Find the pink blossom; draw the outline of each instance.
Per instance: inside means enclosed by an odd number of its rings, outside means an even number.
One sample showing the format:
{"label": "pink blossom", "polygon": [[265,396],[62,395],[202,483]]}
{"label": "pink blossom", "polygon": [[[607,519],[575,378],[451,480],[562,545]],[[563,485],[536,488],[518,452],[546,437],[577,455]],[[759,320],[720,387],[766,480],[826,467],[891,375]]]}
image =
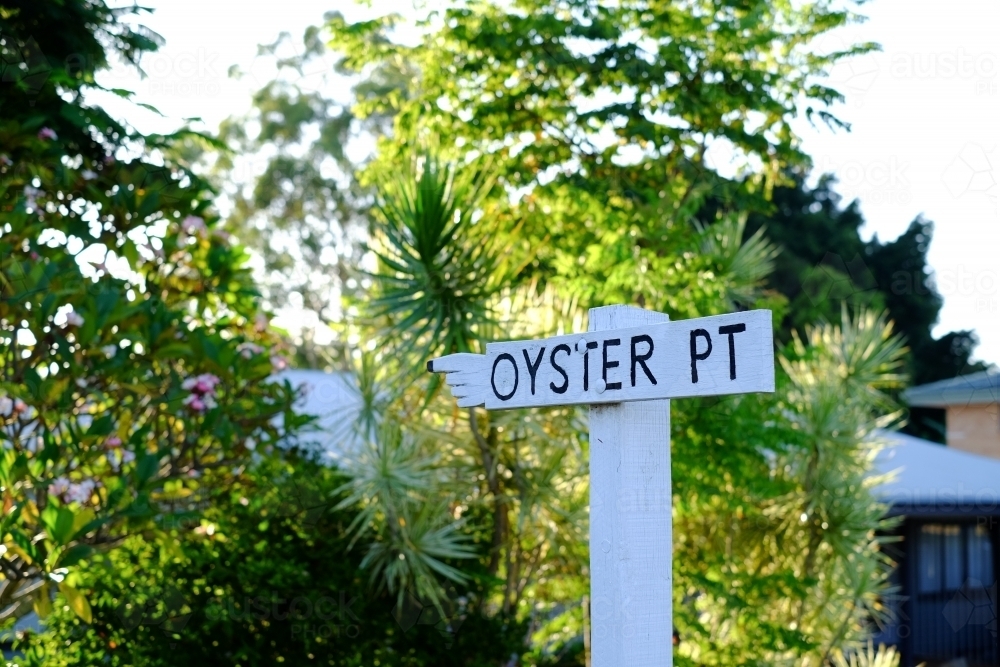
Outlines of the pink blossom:
{"label": "pink blossom", "polygon": [[19,399],[15,399],[13,405],[13,410],[15,414],[21,414],[27,412],[28,408],[27,404],[23,400]]}
{"label": "pink blossom", "polygon": [[197,478],[201,477],[201,473],[198,470],[192,469],[187,472],[187,476],[191,478]]}
{"label": "pink blossom", "polygon": [[182,402],[196,412],[203,412],[206,408],[206,404],[201,398],[194,394],[191,394]]}
{"label": "pink blossom", "polygon": [[181,228],[184,233],[190,235],[201,234],[207,229],[203,218],[196,216],[188,216],[181,222]]}
{"label": "pink blossom", "polygon": [[111,449],[120,448],[122,445],[122,440],[118,436],[114,435],[107,438],[103,446],[107,449]]}
{"label": "pink blossom", "polygon": [[0,165],[4,166],[8,166],[8,167],[13,165],[13,161],[5,154],[0,154]]}
{"label": "pink blossom", "polygon": [[185,380],[182,384],[182,388],[198,394],[204,394],[213,393],[216,387],[221,381],[218,377],[210,373],[205,373]]}
{"label": "pink blossom", "polygon": [[122,465],[130,463],[134,461],[136,457],[132,451],[121,449],[123,450],[115,450],[108,452],[106,456],[110,466],[116,472],[120,471]]}
{"label": "pink blossom", "polygon": [[44,140],[56,140],[57,138],[55,131],[48,127],[44,127],[40,129],[37,135],[39,139]]}
{"label": "pink blossom", "polygon": [[67,477],[59,477],[49,484],[48,493],[53,496],[60,497],[68,491],[70,487],[70,483]]}
{"label": "pink blossom", "polygon": [[282,371],[288,367],[288,363],[287,360],[280,356],[276,355],[272,355],[271,358],[272,369],[276,372]]}
{"label": "pink blossom", "polygon": [[78,502],[85,505],[90,499],[96,486],[95,482],[91,480],[86,480],[77,484],[70,484],[69,488],[65,493],[65,499],[69,502]]}
{"label": "pink blossom", "polygon": [[256,354],[260,354],[265,351],[262,346],[249,342],[243,342],[237,346],[237,352],[245,359],[249,359]]}

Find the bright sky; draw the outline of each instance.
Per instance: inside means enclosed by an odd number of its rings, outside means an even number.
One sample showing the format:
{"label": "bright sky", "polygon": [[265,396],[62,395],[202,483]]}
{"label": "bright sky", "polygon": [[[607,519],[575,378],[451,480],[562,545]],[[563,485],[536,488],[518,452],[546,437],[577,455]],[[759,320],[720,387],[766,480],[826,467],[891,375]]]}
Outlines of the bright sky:
{"label": "bright sky", "polygon": [[[1000,364],[1000,49],[1000,4],[994,0],[950,0],[946,5],[928,0],[875,0],[863,8],[870,21],[824,38],[816,48],[832,51],[861,40],[882,43],[883,52],[858,58],[837,68],[831,80],[848,97],[837,113],[853,125],[850,133],[800,125],[806,151],[813,156],[819,171],[836,173],[840,182],[838,190],[848,200],[858,198],[867,224],[865,235],[877,234],[883,240],[894,238],[919,214],[937,223],[928,258],[945,301],[936,335],[954,329],[974,329],[981,340],[977,358]],[[352,2],[321,0],[282,0],[280,7],[258,12],[253,4],[234,5],[220,0],[147,0],[157,11],[142,21],[166,38],[166,47],[143,63],[149,76],[141,81],[131,73],[117,72],[102,82],[136,91],[139,100],[156,106],[167,118],[160,118],[128,104],[115,110],[141,129],[154,132],[175,129],[182,118],[201,117],[213,130],[222,119],[248,109],[250,91],[273,78],[268,59],[256,58],[257,44],[273,42],[282,30],[299,39],[307,26],[321,23],[323,12],[337,8],[350,18],[358,11]],[[227,76],[231,64],[248,73],[240,82]],[[319,82],[319,71],[309,78]]]}

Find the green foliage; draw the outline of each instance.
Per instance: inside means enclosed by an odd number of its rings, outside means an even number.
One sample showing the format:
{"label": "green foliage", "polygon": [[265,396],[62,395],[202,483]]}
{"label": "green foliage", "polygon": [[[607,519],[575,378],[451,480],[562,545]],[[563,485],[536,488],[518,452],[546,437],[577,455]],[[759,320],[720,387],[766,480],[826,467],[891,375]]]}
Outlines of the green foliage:
{"label": "green foliage", "polygon": [[[782,352],[780,389],[774,395],[676,401],[672,424],[675,542],[675,622],[681,639],[676,657],[678,664],[822,664],[861,645],[874,622],[886,618],[881,596],[888,592],[889,563],[876,536],[887,508],[874,499],[871,461],[879,446],[874,429],[888,427],[900,416],[887,392],[901,386],[904,346],[885,317],[862,311],[851,317],[845,309],[839,326],[817,326]],[[411,525],[431,506],[459,507],[440,522],[462,515],[490,546],[481,562],[486,574],[504,583],[491,598],[498,616],[531,620],[534,641],[522,657],[529,664],[547,664],[577,656],[582,619],[578,601],[586,590],[586,526],[585,429],[577,409],[469,414],[461,420],[450,397],[441,397],[432,381],[423,380],[383,393],[397,398],[383,407],[378,422],[412,435],[411,445],[380,457],[362,456],[351,470],[355,500],[367,503],[364,514],[373,523]],[[757,304],[775,251],[760,231],[743,242],[743,221],[733,218],[705,228],[695,226],[675,239],[678,281],[697,286],[701,299],[683,305],[695,313]],[[501,322],[517,322],[517,335],[540,336],[555,317],[535,317],[552,304],[531,297],[535,282],[480,301]],[[396,543],[377,530],[369,540],[371,551],[398,569],[373,568],[374,559],[364,564],[391,589],[402,577],[424,577],[410,543]],[[429,346],[383,347],[378,344],[361,358],[366,369],[382,368],[382,381],[391,381],[390,367],[420,367]],[[449,295],[413,287],[395,304],[399,313],[433,313]],[[363,339],[378,341],[383,329],[374,322],[352,321]],[[474,242],[478,230],[458,227],[449,242],[458,249]],[[426,321],[416,319],[392,334],[427,337]],[[419,498],[420,508],[400,509],[393,498]],[[378,279],[397,277],[398,268],[383,261]],[[485,334],[505,336],[497,327],[474,321]],[[511,297],[518,288],[528,296]],[[681,258],[698,257],[686,266]]]}
{"label": "green foliage", "polygon": [[[283,437],[274,420],[282,414],[289,430],[303,421],[291,412],[292,388],[268,380],[273,371],[270,349],[277,341],[258,320],[258,297],[245,264],[246,252],[217,233],[210,206],[214,193],[202,179],[169,158],[173,138],[141,136],[83,102],[82,91],[95,88],[94,73],[113,55],[131,60],[157,44],[151,35],[120,20],[124,13],[99,2],[73,2],[5,4],[0,12],[5,58],[23,57],[26,65],[4,75],[0,122],[0,417],[0,489],[4,515],[0,531],[0,619],[11,620],[34,608],[44,618],[56,589],[83,620],[90,619],[91,605],[78,587],[82,562],[138,532],[153,536],[198,510],[211,486],[230,484],[256,445],[269,446]],[[45,68],[48,78],[33,78],[30,62]]]}
{"label": "green foliage", "polygon": [[[793,331],[804,332],[806,326],[820,321],[837,322],[843,303],[852,308],[886,309],[910,349],[906,368],[914,384],[922,384],[984,369],[982,364],[969,363],[976,340],[972,331],[949,332],[935,339],[932,335],[943,301],[934,284],[927,263],[927,253],[933,233],[933,224],[918,217],[898,239],[884,242],[875,237],[865,243],[858,232],[864,223],[856,202],[841,207],[830,177],[823,177],[815,188],[809,189],[801,176],[794,176],[790,184],[775,188],[772,206],[749,217],[747,230],[757,233],[761,230],[782,249],[775,261],[775,268],[766,281],[766,287],[786,296],[789,302],[778,336],[784,341],[790,340]],[[943,411],[916,408],[911,411],[906,430],[921,437],[943,441]],[[712,216],[711,205],[703,214]]]}
{"label": "green foliage", "polygon": [[[624,2],[608,6],[572,2],[455,2],[417,25],[418,38],[403,45],[392,30],[398,15],[350,25],[334,14],[328,22],[341,73],[367,74],[349,111],[299,89],[268,86],[254,103],[263,131],[253,138],[231,124],[227,138],[248,149],[279,148],[265,179],[239,201],[231,226],[261,251],[268,220],[287,211],[286,231],[305,249],[299,257],[264,251],[271,269],[322,263],[322,253],[352,221],[367,223],[366,259],[353,246],[332,272],[349,296],[339,342],[355,341],[362,415],[352,430],[363,444],[346,466],[347,480],[299,461],[287,469],[272,461],[247,476],[221,477],[227,491],[163,474],[159,449],[135,460],[135,479],[164,488],[159,500],[204,511],[200,528],[157,541],[137,532],[108,554],[73,554],[77,561],[108,566],[78,568],[50,615],[51,632],[25,641],[28,660],[87,664],[104,656],[123,664],[199,664],[221,656],[244,665],[324,658],[334,664],[496,664],[513,659],[536,665],[580,663],[587,583],[587,439],[583,409],[462,413],[431,378],[414,373],[437,351],[481,350],[485,340],[542,336],[581,327],[587,306],[634,303],[681,318],[786,303],[764,289],[776,259],[774,245],[738,213],[761,205],[785,169],[804,161],[789,123],[799,110],[835,124],[827,108],[839,95],[814,82],[837,57],[809,54],[809,40],[852,19],[828,2]],[[885,509],[872,496],[873,429],[895,414],[885,388],[898,382],[902,345],[880,316],[861,311],[835,325],[816,327],[785,350],[776,394],[674,402],[672,418],[677,664],[823,664],[854,655],[878,615],[888,567],[876,535]],[[164,277],[150,268],[135,294],[162,294],[155,314],[184,312],[185,329],[211,342],[169,352],[163,365],[179,380],[193,358],[217,374],[245,374],[254,295],[222,244],[209,242],[208,190],[188,172],[176,204],[127,210],[129,225],[166,219],[162,262],[177,266]],[[282,618],[220,611],[220,599],[236,603],[298,594],[314,603],[327,590],[358,591],[375,621],[350,643],[322,644],[313,633],[297,638]],[[356,119],[380,136],[377,156],[358,173],[346,167],[344,144]],[[196,432],[208,444],[248,448],[246,430],[227,440],[180,408],[157,438]],[[384,615],[404,612],[415,594],[446,634],[409,636]],[[717,141],[732,146],[741,167],[733,179],[714,172],[704,154]],[[118,611],[124,599],[158,621],[130,637]],[[286,515],[272,505],[295,497],[300,482],[336,508],[309,503]],[[71,535],[76,521],[55,511],[39,518],[53,535]],[[343,190],[319,166],[326,152],[349,177]],[[304,160],[293,159],[308,126],[323,129]],[[720,204],[706,225],[696,222],[710,194]],[[240,416],[222,389],[214,411]],[[106,438],[116,422],[97,419],[89,426]],[[183,241],[174,226],[196,215]],[[319,53],[317,32],[307,33],[309,53]],[[151,350],[160,339],[130,335]],[[83,608],[74,592],[85,591],[92,622]]]}
{"label": "green foliage", "polygon": [[215,492],[197,530],[174,530],[168,540],[153,542],[138,536],[129,537],[119,549],[93,559],[81,573],[80,584],[93,602],[93,621],[84,623],[67,608],[69,601],[58,597],[43,634],[22,636],[16,647],[24,654],[13,664],[67,667],[98,664],[160,667],[223,663],[251,667],[282,663],[360,666],[377,664],[411,667],[423,665],[462,666],[495,665],[494,656],[510,655],[524,629],[517,625],[504,626],[486,618],[474,607],[481,589],[477,586],[453,588],[437,608],[411,591],[402,607],[397,608],[395,597],[371,591],[361,569],[361,553],[350,548],[349,525],[357,519],[353,505],[334,510],[345,478],[334,470],[301,459],[266,457],[229,488]]}
{"label": "green foliage", "polygon": [[[436,156],[425,154],[408,170],[395,171],[397,175],[381,185],[376,207],[381,223],[369,247],[380,265],[374,277],[377,286],[365,304],[365,315],[388,324],[379,338],[427,359],[439,351],[470,351],[476,338],[476,328],[492,323],[488,305],[504,281],[495,241],[500,222],[491,215],[477,224],[474,214],[484,215],[480,208],[494,183],[489,176],[466,168],[456,177],[453,165],[441,164]],[[397,341],[394,332],[404,335],[406,341]],[[419,350],[405,349],[420,344]]]}

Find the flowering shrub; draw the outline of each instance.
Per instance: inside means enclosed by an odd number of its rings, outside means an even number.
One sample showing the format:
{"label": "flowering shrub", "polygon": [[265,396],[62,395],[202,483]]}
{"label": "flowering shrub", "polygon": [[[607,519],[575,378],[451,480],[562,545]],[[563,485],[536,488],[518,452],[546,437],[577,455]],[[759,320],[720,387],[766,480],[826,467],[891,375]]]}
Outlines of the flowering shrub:
{"label": "flowering shrub", "polygon": [[[174,139],[143,137],[64,91],[94,78],[60,70],[51,75],[60,83],[38,87],[6,83],[0,103],[0,137],[4,152],[0,165],[0,503],[0,621],[22,615],[32,608],[45,617],[57,590],[81,619],[91,618],[86,592],[77,589],[79,564],[99,549],[109,549],[139,531],[151,540],[165,527],[182,528],[212,485],[228,485],[243,473],[251,448],[279,440],[278,421],[287,429],[301,422],[290,411],[292,387],[269,382],[276,339],[266,328],[241,247],[210,231],[218,223],[209,206],[214,193],[194,174],[168,158]],[[104,64],[104,47],[87,39],[93,26],[113,19],[100,14],[102,4],[70,2],[65,8],[65,24],[48,31],[42,45],[53,63],[70,61],[64,56],[84,43],[96,50],[86,63]],[[6,44],[26,48],[31,21],[16,14],[4,18]],[[116,48],[148,49],[153,43],[108,22],[107,29],[120,31]]]}

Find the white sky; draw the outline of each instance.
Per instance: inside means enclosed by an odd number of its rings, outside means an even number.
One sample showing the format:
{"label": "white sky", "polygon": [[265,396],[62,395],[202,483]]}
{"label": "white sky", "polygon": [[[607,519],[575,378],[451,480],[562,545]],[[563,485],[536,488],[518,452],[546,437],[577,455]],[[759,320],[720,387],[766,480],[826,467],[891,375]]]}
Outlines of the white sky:
{"label": "white sky", "polygon": [[[838,190],[848,200],[858,198],[867,224],[862,233],[892,240],[920,213],[937,224],[929,258],[945,301],[936,335],[954,329],[974,329],[981,340],[977,358],[1000,364],[1000,146],[1000,4],[994,0],[950,0],[945,4],[923,0],[875,0],[862,8],[870,21],[823,38],[816,48],[834,50],[859,40],[881,42],[883,52],[855,59],[833,71],[832,82],[848,96],[837,115],[853,125],[850,134],[800,124],[804,145],[820,171],[836,173],[840,182]],[[149,77],[141,81],[129,72],[115,72],[101,82],[137,91],[138,100],[154,105],[167,117],[162,119],[129,104],[113,110],[146,132],[175,129],[182,118],[201,117],[213,130],[226,117],[246,111],[251,91],[273,78],[266,59],[256,58],[257,44],[273,42],[282,30],[299,40],[306,26],[320,24],[324,12],[336,8],[350,17],[359,13],[353,2],[341,0],[282,0],[279,8],[258,9],[255,5],[209,0],[147,0],[157,11],[142,21],[165,37],[167,46],[144,62]],[[241,81],[232,80],[226,72],[234,64],[249,74]],[[102,99],[103,104],[120,105],[118,100]]]}

